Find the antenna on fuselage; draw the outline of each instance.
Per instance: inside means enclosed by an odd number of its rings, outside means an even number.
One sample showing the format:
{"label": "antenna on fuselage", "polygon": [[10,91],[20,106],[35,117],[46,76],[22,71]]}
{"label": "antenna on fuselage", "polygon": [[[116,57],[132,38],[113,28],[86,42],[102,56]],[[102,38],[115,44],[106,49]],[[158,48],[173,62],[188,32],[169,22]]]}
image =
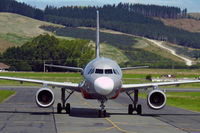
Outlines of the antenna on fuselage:
{"label": "antenna on fuselage", "polygon": [[96,58],[99,58],[100,49],[99,40],[99,12],[97,9],[97,22],[96,35]]}

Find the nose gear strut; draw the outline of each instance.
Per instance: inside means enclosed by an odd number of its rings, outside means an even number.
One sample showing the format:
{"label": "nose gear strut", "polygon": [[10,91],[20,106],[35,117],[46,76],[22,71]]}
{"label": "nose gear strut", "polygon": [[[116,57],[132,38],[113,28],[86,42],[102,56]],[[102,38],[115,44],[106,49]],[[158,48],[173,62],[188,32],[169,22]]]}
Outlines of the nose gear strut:
{"label": "nose gear strut", "polygon": [[101,117],[106,117],[106,112],[104,103],[106,102],[106,99],[103,99],[99,101],[101,102],[100,107],[101,108],[98,112],[98,116]]}

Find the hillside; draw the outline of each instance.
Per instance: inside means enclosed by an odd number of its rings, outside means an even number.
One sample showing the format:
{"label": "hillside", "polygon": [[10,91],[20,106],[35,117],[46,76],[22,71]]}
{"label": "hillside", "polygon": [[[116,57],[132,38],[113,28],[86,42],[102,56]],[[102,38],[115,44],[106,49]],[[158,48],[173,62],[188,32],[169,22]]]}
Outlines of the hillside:
{"label": "hillside", "polygon": [[162,21],[165,25],[174,27],[178,28],[192,32],[200,32],[200,20],[190,19],[185,18],[179,19],[169,19],[159,18],[158,20]]}
{"label": "hillside", "polygon": [[[0,24],[3,25],[4,23],[4,27],[1,26],[0,35],[0,50],[3,51],[8,47],[15,46],[23,43],[24,42],[29,41],[31,38],[40,34],[47,33],[51,33],[39,28],[39,26],[44,25],[42,24],[49,25],[53,25],[50,23],[48,23],[40,21],[26,17],[20,15],[8,13],[0,13],[1,19]],[[121,40],[123,44],[124,43],[128,43],[130,40],[128,36],[130,36],[134,37],[134,38],[137,43],[135,43],[132,47],[137,49],[135,52],[139,52],[137,50],[140,49],[144,51],[146,51],[150,53],[155,54],[159,57],[172,60],[176,62],[183,62],[183,60],[173,55],[169,52],[166,50],[159,47],[140,37],[137,37],[133,35],[123,33],[110,30],[101,29],[101,32],[108,33],[110,33],[105,35],[107,36],[120,35],[126,35],[122,38],[126,38],[129,40]],[[101,53],[103,56],[111,58],[115,60],[119,63],[123,63],[128,61],[130,59],[130,55],[126,56],[127,52],[133,52],[135,51],[125,51],[121,49],[118,47],[111,45],[108,40],[108,43],[105,39],[105,41],[101,46]],[[95,38],[94,34],[93,32],[91,36],[94,38],[94,41],[90,43],[94,46],[95,42],[94,44]],[[81,27],[81,29],[87,29],[94,30],[96,29],[92,28]],[[8,27],[13,25],[16,27],[13,31],[10,27]],[[73,37],[67,37],[67,39],[73,39]],[[6,23],[10,23],[8,24],[10,25],[6,27]],[[101,41],[104,39],[101,35]],[[119,58],[116,59],[116,54]],[[153,63],[156,60],[152,59]],[[151,63],[151,60],[147,60],[150,61]],[[32,25],[32,27],[29,26]],[[23,24],[20,23],[22,22]],[[15,43],[18,42],[20,43]]]}

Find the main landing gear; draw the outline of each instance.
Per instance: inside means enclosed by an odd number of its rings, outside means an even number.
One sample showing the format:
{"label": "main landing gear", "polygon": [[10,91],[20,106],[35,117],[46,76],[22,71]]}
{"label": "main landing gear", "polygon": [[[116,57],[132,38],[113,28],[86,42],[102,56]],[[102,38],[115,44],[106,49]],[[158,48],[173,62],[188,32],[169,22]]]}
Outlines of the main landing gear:
{"label": "main landing gear", "polygon": [[101,102],[100,106],[101,108],[98,112],[98,116],[101,117],[106,117],[106,113],[105,106],[104,104],[106,100],[104,99],[99,101]]}
{"label": "main landing gear", "polygon": [[[127,92],[126,93],[129,97],[133,103],[134,104],[129,104],[128,109],[128,114],[132,114],[134,110],[135,111],[136,111],[138,115],[141,115],[142,113],[142,108],[141,104],[138,104],[138,90],[133,90],[135,91]],[[134,93],[134,100],[131,96],[131,94]]]}
{"label": "main landing gear", "polygon": [[70,103],[66,103],[69,98],[74,92],[74,91],[69,92],[67,91],[69,95],[66,97],[66,90],[67,89],[63,88],[61,90],[61,98],[62,104],[60,103],[57,104],[57,112],[59,115],[62,111],[63,110],[67,111],[66,112],[66,114],[70,114]]}

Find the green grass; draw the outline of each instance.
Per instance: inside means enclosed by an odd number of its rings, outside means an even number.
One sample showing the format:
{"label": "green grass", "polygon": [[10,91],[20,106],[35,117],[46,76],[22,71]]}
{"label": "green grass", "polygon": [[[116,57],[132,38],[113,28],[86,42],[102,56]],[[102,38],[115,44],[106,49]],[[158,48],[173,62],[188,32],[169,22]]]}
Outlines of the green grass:
{"label": "green grass", "polygon": [[15,91],[1,90],[0,91],[0,103],[1,103],[8,98],[14,94],[15,94]]}
{"label": "green grass", "polygon": [[[200,92],[168,92],[166,93],[167,97],[167,104],[168,106],[172,106],[185,109],[195,111],[200,112]],[[140,93],[139,96],[143,98],[146,98],[147,93]]]}

